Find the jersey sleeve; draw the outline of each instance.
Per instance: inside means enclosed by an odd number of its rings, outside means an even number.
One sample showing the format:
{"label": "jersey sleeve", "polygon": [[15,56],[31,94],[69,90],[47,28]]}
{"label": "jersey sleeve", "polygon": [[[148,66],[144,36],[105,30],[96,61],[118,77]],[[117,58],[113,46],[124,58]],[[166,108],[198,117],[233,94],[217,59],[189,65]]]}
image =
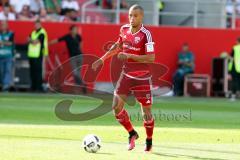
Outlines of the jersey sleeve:
{"label": "jersey sleeve", "polygon": [[67,41],[67,39],[68,35],[65,35],[59,38],[58,39],[59,42],[66,41]]}
{"label": "jersey sleeve", "polygon": [[155,54],[155,43],[153,42],[151,33],[147,30],[145,33],[146,37],[145,50],[145,54]]}

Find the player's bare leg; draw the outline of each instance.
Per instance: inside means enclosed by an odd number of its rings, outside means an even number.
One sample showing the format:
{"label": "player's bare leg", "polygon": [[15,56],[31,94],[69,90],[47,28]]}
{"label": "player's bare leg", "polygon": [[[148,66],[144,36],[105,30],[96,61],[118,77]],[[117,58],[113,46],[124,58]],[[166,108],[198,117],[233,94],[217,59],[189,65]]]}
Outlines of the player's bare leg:
{"label": "player's bare leg", "polygon": [[152,149],[152,140],[154,125],[154,119],[152,115],[151,108],[151,106],[143,106],[141,107],[142,109],[142,113],[144,122],[144,126],[146,131],[146,135],[147,135],[145,147],[144,151],[147,152],[151,151]]}
{"label": "player's bare leg", "polygon": [[134,149],[135,145],[135,140],[139,137],[137,133],[133,128],[132,124],[131,124],[129,116],[127,112],[124,108],[125,101],[127,98],[127,96],[125,95],[114,95],[113,104],[113,111],[115,115],[116,118],[121,125],[128,131],[129,135],[129,141],[128,150],[130,150]]}

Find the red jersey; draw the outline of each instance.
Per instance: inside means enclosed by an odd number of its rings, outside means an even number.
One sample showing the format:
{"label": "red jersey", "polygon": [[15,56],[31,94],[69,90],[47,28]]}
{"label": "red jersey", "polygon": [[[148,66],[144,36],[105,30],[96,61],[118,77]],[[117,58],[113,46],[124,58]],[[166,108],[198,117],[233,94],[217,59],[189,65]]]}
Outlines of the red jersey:
{"label": "red jersey", "polygon": [[[120,36],[118,42],[121,43],[122,43],[122,52],[138,55],[154,54],[154,43],[152,39],[152,36],[149,30],[147,29],[142,25],[142,26],[139,31],[133,34],[131,31],[130,26],[130,24],[125,24],[127,25],[122,26],[120,32]],[[129,60],[132,62],[133,62],[133,60]]]}
{"label": "red jersey", "polygon": [[[140,55],[155,54],[154,51],[154,43],[152,39],[152,36],[149,30],[147,29],[142,25],[142,28],[141,26],[140,30],[133,34],[131,31],[131,25],[129,24],[125,24],[127,25],[123,25],[120,30],[120,35],[118,41],[118,42],[122,44],[122,52],[130,54]],[[135,65],[129,65],[129,62],[135,62],[134,60],[130,59],[129,58],[126,64],[125,62],[124,68],[128,68],[126,72],[124,73],[132,73],[140,70],[143,71],[145,67],[141,67],[145,65],[144,64],[140,67],[132,67]],[[137,74],[138,76],[140,75],[138,74]]]}

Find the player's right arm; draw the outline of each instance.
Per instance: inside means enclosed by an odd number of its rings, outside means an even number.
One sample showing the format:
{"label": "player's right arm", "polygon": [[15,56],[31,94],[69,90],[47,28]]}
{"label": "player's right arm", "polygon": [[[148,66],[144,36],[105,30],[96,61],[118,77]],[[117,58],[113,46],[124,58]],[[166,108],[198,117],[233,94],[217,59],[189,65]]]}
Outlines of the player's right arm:
{"label": "player's right arm", "polygon": [[110,49],[99,59],[92,64],[92,68],[95,72],[100,65],[104,64],[104,61],[109,58],[119,53],[120,49],[121,51],[123,40],[122,42],[123,32],[123,27],[121,27],[120,31],[120,35],[118,41],[112,45]]}
{"label": "player's right arm", "polygon": [[115,55],[119,52],[120,44],[119,42],[115,42],[117,43],[113,44],[109,50],[110,51],[108,51],[99,59],[92,64],[92,68],[95,72],[99,66],[105,63],[104,62],[104,61],[109,58]]}

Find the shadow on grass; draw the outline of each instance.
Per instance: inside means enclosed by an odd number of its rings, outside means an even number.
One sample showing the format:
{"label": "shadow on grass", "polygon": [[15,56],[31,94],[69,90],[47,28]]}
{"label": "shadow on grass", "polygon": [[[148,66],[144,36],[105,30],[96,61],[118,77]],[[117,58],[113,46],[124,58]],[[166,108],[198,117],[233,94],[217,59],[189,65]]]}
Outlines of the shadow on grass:
{"label": "shadow on grass", "polygon": [[107,155],[116,155],[114,153],[110,153],[102,152],[98,152],[94,154]]}
{"label": "shadow on grass", "polygon": [[161,153],[153,152],[152,154],[165,157],[169,157],[180,158],[189,158],[199,160],[227,160],[229,159],[224,159],[220,158],[222,159],[216,158],[209,158],[197,156],[186,155],[180,154],[169,154]]}
{"label": "shadow on grass", "polygon": [[240,152],[236,152],[232,151],[234,152],[230,151],[218,150],[204,149],[189,148],[187,147],[177,147],[169,146],[165,146],[157,145],[160,147],[170,149],[179,149],[186,150],[199,151],[206,152],[219,153],[234,154],[240,155]]}

